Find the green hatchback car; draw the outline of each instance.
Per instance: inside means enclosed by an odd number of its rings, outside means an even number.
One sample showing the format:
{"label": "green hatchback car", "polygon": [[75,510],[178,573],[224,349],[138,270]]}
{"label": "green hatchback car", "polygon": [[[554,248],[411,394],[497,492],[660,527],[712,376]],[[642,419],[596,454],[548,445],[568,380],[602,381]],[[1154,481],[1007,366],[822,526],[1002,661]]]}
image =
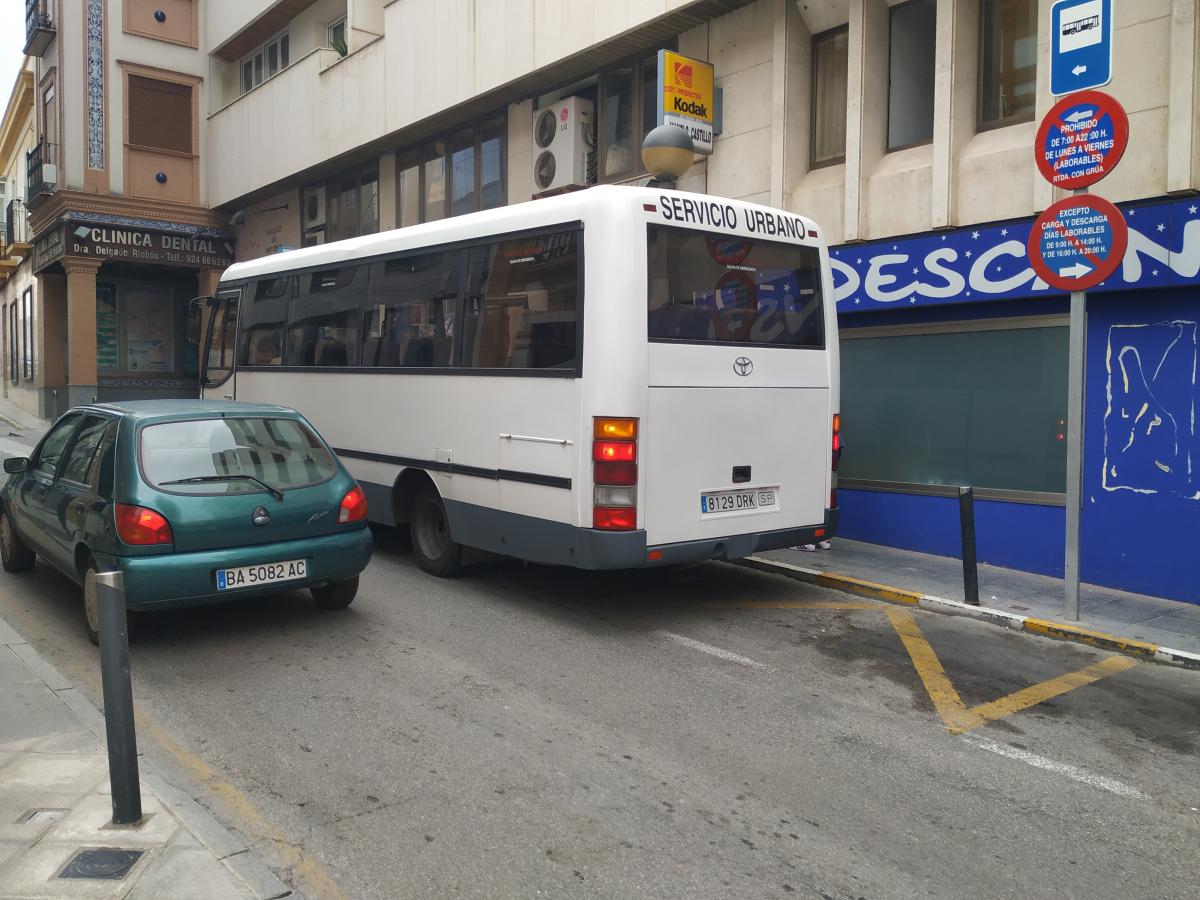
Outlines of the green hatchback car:
{"label": "green hatchback car", "polygon": [[128,610],[143,611],[198,605],[307,587],[320,608],[345,608],[355,599],[360,573],[371,559],[372,543],[363,491],[311,425],[297,411],[276,405],[194,400],[165,400],[92,405],[73,409],[56,422],[29,457],[3,460],[10,477],[0,491],[0,561],[9,573],[31,569],[37,555],[83,586],[83,615],[90,640],[99,641],[94,574],[99,571],[122,571]]}

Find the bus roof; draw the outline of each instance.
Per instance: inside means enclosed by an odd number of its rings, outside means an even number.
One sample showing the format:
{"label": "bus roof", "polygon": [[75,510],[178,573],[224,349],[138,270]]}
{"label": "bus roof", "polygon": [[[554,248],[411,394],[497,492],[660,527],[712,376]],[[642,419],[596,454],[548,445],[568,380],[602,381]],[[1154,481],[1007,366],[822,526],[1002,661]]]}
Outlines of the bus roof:
{"label": "bus roof", "polygon": [[591,188],[533,201],[529,201],[301,249],[278,253],[234,264],[222,276],[222,283],[234,283],[297,269],[337,265],[353,259],[378,256],[409,250],[580,220],[593,210],[619,202],[642,203],[648,212],[660,205],[689,203],[688,208],[703,205],[731,206],[740,211],[784,216],[802,223],[809,239],[819,234],[818,226],[806,217],[762,205],[705,194],[621,185],[598,185]]}

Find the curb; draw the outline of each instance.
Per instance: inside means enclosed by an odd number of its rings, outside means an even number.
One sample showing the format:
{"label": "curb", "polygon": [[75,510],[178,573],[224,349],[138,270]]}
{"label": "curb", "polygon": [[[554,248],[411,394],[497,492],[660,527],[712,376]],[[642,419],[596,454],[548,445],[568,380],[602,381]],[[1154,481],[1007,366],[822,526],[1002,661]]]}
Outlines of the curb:
{"label": "curb", "polygon": [[[248,845],[220,822],[188,793],[167,780],[139,750],[138,759],[140,779],[165,808],[169,808],[184,827],[239,879],[262,900],[303,900],[302,895],[279,879],[250,849]],[[0,617],[0,646],[8,646],[59,699],[71,710],[82,725],[97,735],[102,743],[106,743],[106,726],[102,712],[14,629]]]}
{"label": "curb", "polygon": [[740,560],[732,560],[733,564],[856,595],[891,603],[924,609],[935,612],[980,620],[1001,627],[1056,639],[1080,643],[1149,661],[1191,669],[1200,670],[1200,654],[1167,648],[1153,643],[1106,633],[1068,624],[1010,613],[984,606],[977,606],[830,572],[824,572],[758,556],[751,556]]}

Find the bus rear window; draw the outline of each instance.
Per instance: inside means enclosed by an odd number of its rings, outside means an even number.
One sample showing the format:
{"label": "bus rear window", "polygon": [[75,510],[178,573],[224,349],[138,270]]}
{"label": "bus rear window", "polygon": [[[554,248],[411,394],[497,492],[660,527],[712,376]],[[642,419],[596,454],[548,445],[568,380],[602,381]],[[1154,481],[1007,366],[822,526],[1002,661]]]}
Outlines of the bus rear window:
{"label": "bus rear window", "polygon": [[763,240],[650,226],[648,230],[649,337],[652,341],[822,348],[824,340],[819,254],[816,248]]}

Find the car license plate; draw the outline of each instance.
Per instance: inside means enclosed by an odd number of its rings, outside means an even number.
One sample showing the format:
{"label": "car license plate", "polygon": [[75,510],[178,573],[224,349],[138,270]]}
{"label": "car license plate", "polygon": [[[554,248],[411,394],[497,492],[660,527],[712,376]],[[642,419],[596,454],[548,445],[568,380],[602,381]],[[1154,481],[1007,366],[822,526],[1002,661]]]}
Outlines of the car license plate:
{"label": "car license plate", "polygon": [[289,581],[306,577],[307,567],[305,558],[287,561],[217,570],[216,574],[217,590],[223,591]]}
{"label": "car license plate", "polygon": [[778,509],[778,492],[776,488],[757,488],[753,489],[709,492],[701,493],[701,516],[729,513],[751,513]]}

